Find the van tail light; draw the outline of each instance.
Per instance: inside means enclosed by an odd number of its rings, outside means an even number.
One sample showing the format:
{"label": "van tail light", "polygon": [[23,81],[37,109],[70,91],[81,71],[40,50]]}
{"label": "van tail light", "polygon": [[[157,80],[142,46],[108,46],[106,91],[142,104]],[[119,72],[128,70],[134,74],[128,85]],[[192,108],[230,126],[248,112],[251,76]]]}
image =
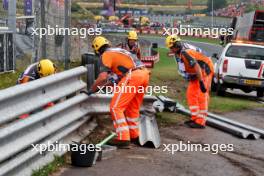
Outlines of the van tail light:
{"label": "van tail light", "polygon": [[228,60],[224,60],[223,65],[222,72],[225,73],[227,72],[228,68]]}

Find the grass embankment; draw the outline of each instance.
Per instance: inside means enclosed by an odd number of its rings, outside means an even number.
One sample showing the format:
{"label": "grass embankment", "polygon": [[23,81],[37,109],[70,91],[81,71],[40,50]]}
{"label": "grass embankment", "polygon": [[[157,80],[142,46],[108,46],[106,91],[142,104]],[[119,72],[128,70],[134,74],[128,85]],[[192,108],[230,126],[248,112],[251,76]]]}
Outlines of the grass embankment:
{"label": "grass embankment", "polygon": [[[177,69],[173,58],[169,58],[167,55],[168,50],[164,49],[159,49],[160,55],[160,61],[156,64],[154,69],[152,70],[151,81],[151,85],[157,85],[161,86],[168,85],[168,93],[165,95],[173,99],[187,107],[186,96],[187,82],[177,73]],[[264,107],[264,106],[260,104],[255,102],[255,101],[244,98],[233,96],[220,97],[212,93],[210,101],[209,110],[210,112],[221,113],[233,111],[237,111],[247,109],[259,107]],[[181,123],[185,119],[190,118],[188,117],[182,116],[178,114],[164,113],[160,113],[158,116],[159,123],[167,125],[173,123]]]}

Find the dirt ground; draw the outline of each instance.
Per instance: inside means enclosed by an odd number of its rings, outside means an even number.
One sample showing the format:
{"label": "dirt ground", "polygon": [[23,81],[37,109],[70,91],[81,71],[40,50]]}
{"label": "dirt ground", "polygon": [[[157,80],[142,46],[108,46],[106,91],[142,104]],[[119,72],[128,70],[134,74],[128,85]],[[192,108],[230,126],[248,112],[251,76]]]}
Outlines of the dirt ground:
{"label": "dirt ground", "polygon": [[[160,148],[156,149],[133,146],[133,148],[128,150],[117,150],[113,158],[99,162],[94,166],[90,168],[80,168],[69,166],[63,169],[55,175],[68,176],[76,175],[81,176],[100,176],[104,175],[113,176],[119,175],[130,176],[138,175],[139,176],[155,176],[196,175],[211,175],[220,176],[224,175],[241,176],[264,176],[264,143],[263,139],[255,140],[249,140],[241,139],[210,127],[208,127],[204,130],[194,129],[190,129],[180,124],[160,129],[162,144]],[[178,143],[205,144],[233,144],[234,151],[230,152],[220,152],[217,154],[213,154],[210,152],[202,151],[176,152],[173,154],[165,150],[165,146],[163,144],[180,144]],[[257,109],[238,112],[227,113],[225,116],[260,128],[264,128],[264,108]]]}

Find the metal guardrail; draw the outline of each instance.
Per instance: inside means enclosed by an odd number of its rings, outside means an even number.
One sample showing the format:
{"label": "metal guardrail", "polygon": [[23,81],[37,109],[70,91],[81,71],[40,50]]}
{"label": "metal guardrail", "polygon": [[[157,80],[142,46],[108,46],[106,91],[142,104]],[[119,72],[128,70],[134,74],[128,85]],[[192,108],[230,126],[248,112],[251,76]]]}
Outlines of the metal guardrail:
{"label": "metal guardrail", "polygon": [[1,91],[0,98],[0,113],[2,117],[0,119],[0,124],[10,121],[14,119],[18,116],[25,113],[31,112],[36,109],[42,107],[48,103],[53,102],[83,89],[86,85],[85,82],[81,81],[80,76],[85,73],[86,73],[86,69],[83,67],[77,68],[66,72],[60,73],[25,84],[15,86]]}
{"label": "metal guardrail", "polygon": [[[96,94],[89,97],[85,94],[78,93],[82,90],[86,88],[86,83],[81,80],[81,76],[87,72],[86,67],[79,67],[74,69],[53,75],[45,78],[30,82],[26,84],[19,85],[0,91],[0,154],[0,176],[7,175],[21,175],[26,176],[32,174],[32,171],[40,168],[53,160],[55,155],[62,156],[67,151],[60,151],[52,152],[46,151],[42,155],[37,151],[33,149],[32,144],[46,144],[51,143],[70,144],[74,141],[80,141],[92,131],[96,127],[96,123],[90,115],[97,114],[110,114],[109,105],[112,95],[106,95]],[[155,113],[152,105],[156,98],[148,96],[144,100],[141,111],[151,111]],[[25,119],[17,119],[20,114],[35,112]],[[55,105],[47,109],[41,108],[49,102],[56,102]]]}
{"label": "metal guardrail", "polygon": [[[222,130],[244,139],[255,139],[264,138],[264,133],[262,129],[254,128],[256,127],[251,126],[223,117],[210,113],[208,113],[207,122],[208,125]],[[191,115],[190,111],[182,107],[177,108],[178,113],[179,112],[190,116]]]}
{"label": "metal guardrail", "polygon": [[[264,130],[245,124],[236,121],[228,118],[211,113],[208,113],[207,121],[207,125],[221,130],[244,139],[255,139],[264,138]],[[157,101],[152,105],[160,112],[164,111],[168,111],[174,113],[180,113],[186,115],[191,116],[191,112],[182,105],[171,99],[167,97],[162,96],[158,96],[158,101]]]}

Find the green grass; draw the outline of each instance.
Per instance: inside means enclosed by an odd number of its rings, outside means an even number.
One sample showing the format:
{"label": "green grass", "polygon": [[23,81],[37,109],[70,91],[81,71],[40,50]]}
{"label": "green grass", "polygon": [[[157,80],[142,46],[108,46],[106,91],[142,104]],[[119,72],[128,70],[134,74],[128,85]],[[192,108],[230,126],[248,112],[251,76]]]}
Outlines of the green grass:
{"label": "green grass", "polygon": [[236,98],[231,96],[229,97],[223,97],[215,96],[214,93],[210,100],[209,110],[216,113],[222,113],[227,112],[244,110],[249,109],[260,107],[263,107],[264,109],[264,105],[254,102],[256,101],[240,98]]}
{"label": "green grass", "polygon": [[21,72],[19,71],[20,72],[5,73],[1,74],[0,77],[0,89],[4,89],[12,86],[16,84],[16,80],[17,80]]}
{"label": "green grass", "polygon": [[21,58],[17,59],[16,66],[17,67],[16,71],[12,72],[9,72],[0,74],[0,90],[3,89],[16,85],[16,82],[19,76],[23,71],[30,63],[31,56],[30,55],[26,55]]}
{"label": "green grass", "polygon": [[42,168],[38,170],[33,171],[33,172],[32,176],[48,176],[52,173],[53,173],[59,169],[59,168],[65,164],[65,160],[64,157],[62,157],[54,156],[55,160],[54,158],[53,162],[50,163]]}
{"label": "green grass", "polygon": [[[160,61],[157,63],[152,71],[151,78],[151,85],[157,85],[161,86],[168,85],[168,93],[164,95],[173,99],[187,107],[186,96],[186,89],[188,83],[181,78],[181,76],[177,73],[177,69],[173,58],[169,58],[167,55],[168,49],[159,48],[160,56]],[[235,96],[219,97],[212,93],[210,101],[209,111],[216,113],[221,113],[255,108],[260,107],[264,107],[264,105],[260,104],[256,102],[252,99],[248,99]],[[176,124],[183,121],[184,116],[177,114],[173,114],[165,112],[159,114],[157,119],[160,125],[169,124]],[[189,117],[185,117],[186,119]]]}
{"label": "green grass", "polygon": [[202,38],[188,37],[180,37],[184,40],[185,40],[197,42],[201,42],[208,43],[212,44],[219,45],[219,39],[214,39],[206,38]]}

